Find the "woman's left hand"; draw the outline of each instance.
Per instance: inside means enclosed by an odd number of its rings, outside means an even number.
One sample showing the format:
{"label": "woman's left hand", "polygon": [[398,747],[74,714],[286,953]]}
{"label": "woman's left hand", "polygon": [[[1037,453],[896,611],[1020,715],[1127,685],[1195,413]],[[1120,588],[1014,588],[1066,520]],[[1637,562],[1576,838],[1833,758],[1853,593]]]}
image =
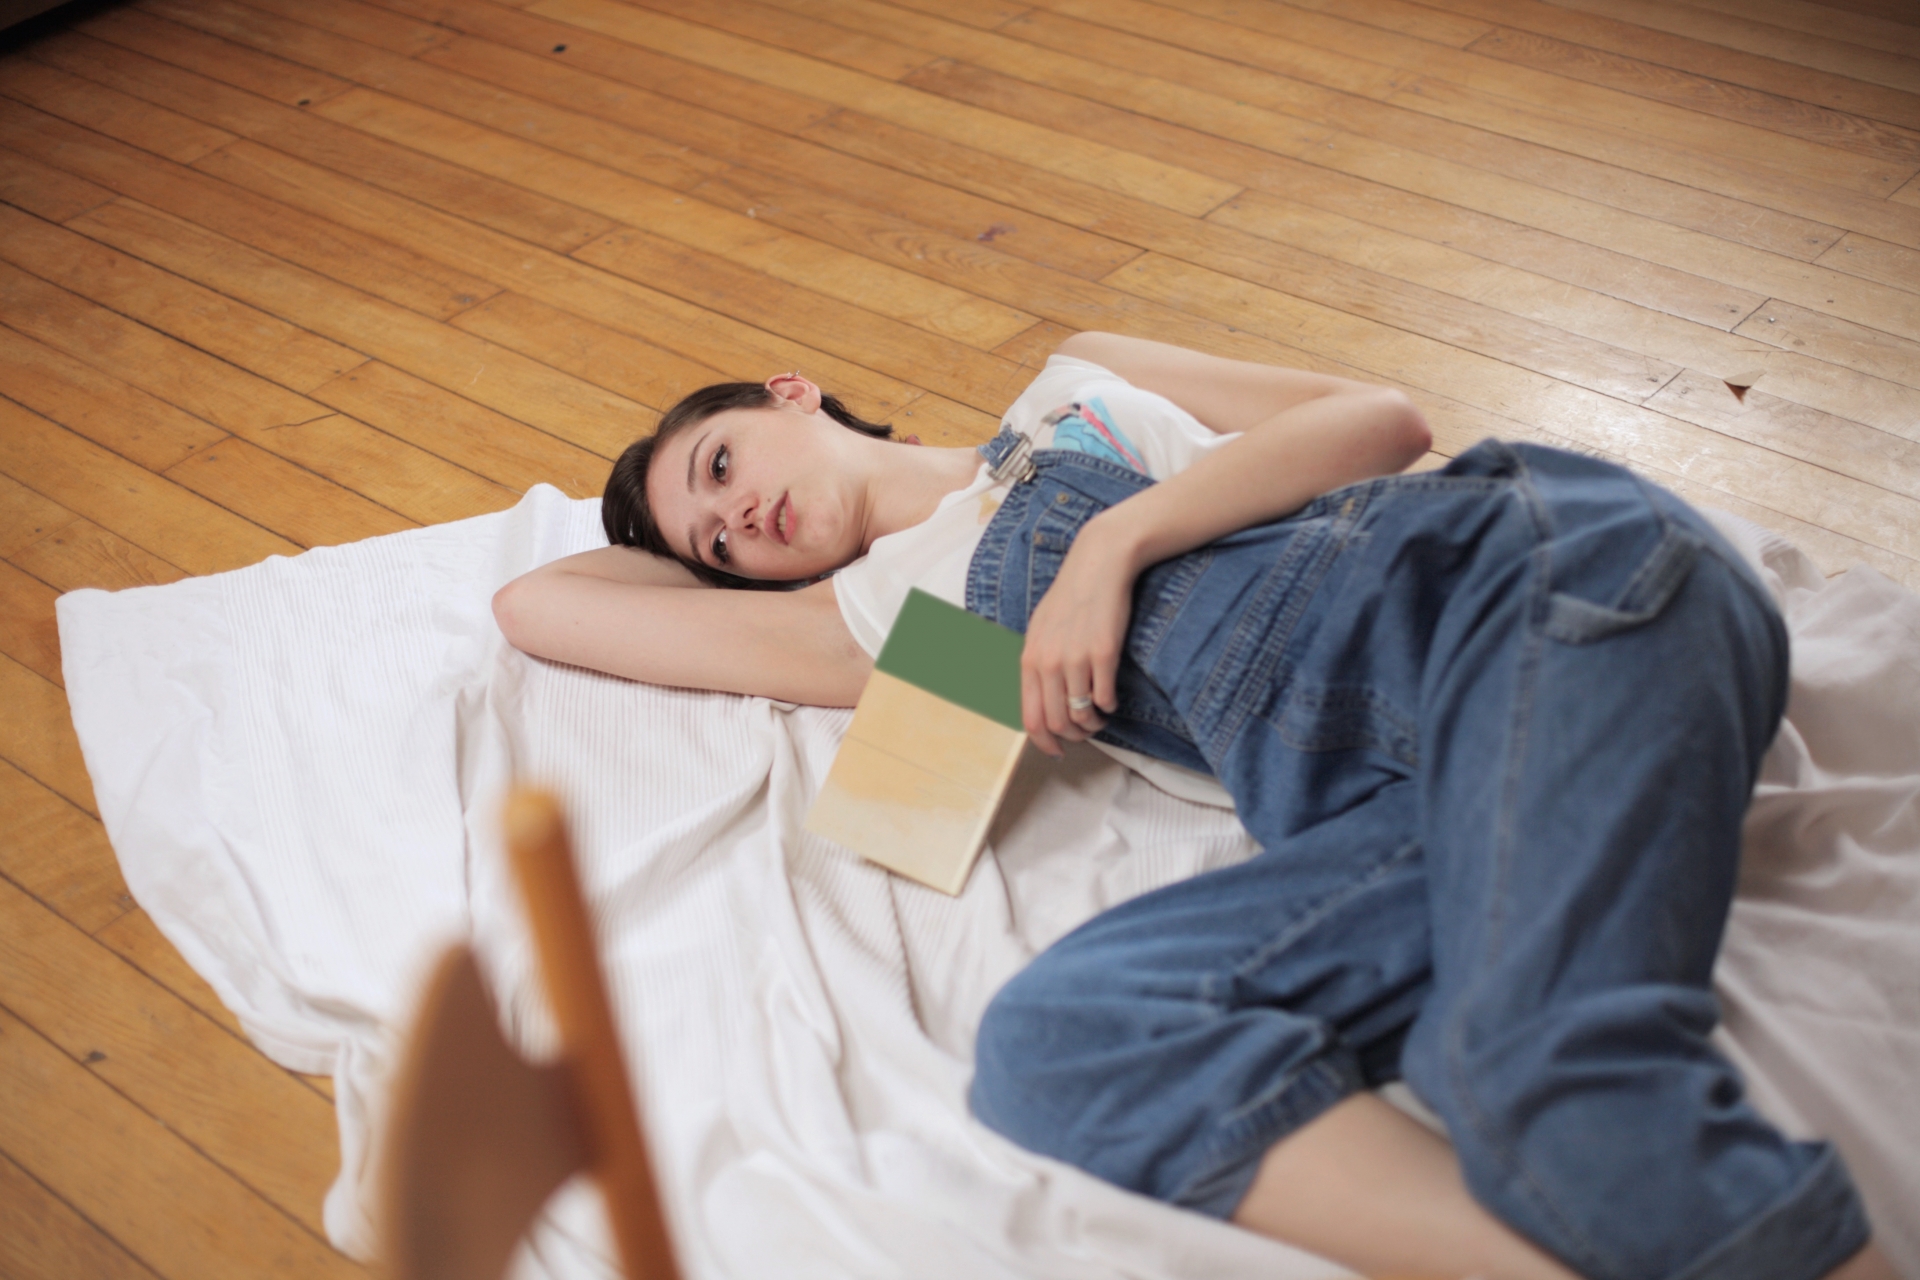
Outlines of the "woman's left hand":
{"label": "woman's left hand", "polygon": [[1123,547],[1099,534],[1097,519],[1081,529],[1056,578],[1030,616],[1022,658],[1022,710],[1025,729],[1039,750],[1058,758],[1065,743],[1083,741],[1098,731],[1117,704],[1116,675],[1130,617],[1132,588],[1137,571]]}

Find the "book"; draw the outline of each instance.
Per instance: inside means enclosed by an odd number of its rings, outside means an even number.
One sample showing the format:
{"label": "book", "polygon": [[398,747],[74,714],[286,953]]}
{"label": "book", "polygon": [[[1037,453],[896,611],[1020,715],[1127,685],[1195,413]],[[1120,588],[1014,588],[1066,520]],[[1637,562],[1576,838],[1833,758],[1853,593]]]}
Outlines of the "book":
{"label": "book", "polygon": [[831,840],[892,871],[951,895],[961,892],[1027,743],[1021,719],[1020,659],[1024,636],[914,588],[896,619],[857,706],[850,727],[804,825],[808,831]]}

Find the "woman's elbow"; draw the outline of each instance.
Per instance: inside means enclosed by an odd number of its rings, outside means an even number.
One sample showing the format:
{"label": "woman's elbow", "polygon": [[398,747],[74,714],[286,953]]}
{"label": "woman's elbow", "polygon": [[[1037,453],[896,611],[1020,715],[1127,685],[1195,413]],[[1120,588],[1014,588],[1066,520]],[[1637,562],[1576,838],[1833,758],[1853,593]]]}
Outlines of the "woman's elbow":
{"label": "woman's elbow", "polygon": [[1424,414],[1407,394],[1397,389],[1381,390],[1384,411],[1382,423],[1390,472],[1398,472],[1419,461],[1432,447],[1432,430]]}
{"label": "woman's elbow", "polygon": [[505,584],[494,593],[491,604],[493,616],[500,630],[509,643],[520,649],[525,649],[530,617],[527,595],[529,575],[522,575]]}

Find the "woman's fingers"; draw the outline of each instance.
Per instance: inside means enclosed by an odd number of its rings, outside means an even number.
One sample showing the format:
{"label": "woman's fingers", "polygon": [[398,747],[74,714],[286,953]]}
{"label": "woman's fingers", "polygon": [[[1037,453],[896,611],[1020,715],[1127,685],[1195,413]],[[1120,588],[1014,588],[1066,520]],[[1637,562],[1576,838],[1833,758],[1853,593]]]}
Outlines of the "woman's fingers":
{"label": "woman's fingers", "polygon": [[1022,659],[1023,722],[1036,746],[1051,755],[1059,756],[1064,742],[1084,741],[1100,730],[1116,704],[1116,673],[1130,610],[1131,576],[1101,562],[1099,555],[1085,556],[1078,541],[1030,619]]}
{"label": "woman's fingers", "polygon": [[1050,756],[1058,758],[1064,747],[1055,735],[1061,725],[1065,699],[1058,694],[1058,680],[1050,681],[1044,672],[1023,662],[1023,719],[1028,735],[1038,749]]}
{"label": "woman's fingers", "polygon": [[1094,711],[1101,716],[1103,724],[1105,714],[1110,714],[1117,709],[1117,673],[1119,662],[1119,654],[1117,649],[1097,652],[1091,665],[1090,688]]}
{"label": "woman's fingers", "polygon": [[[1022,663],[1023,721],[1030,737],[1043,752],[1058,757],[1062,743],[1084,741],[1105,726],[1100,700],[1101,683],[1093,667],[1084,661],[1058,661],[1028,652]],[[1112,703],[1110,672],[1105,679],[1108,706]]]}

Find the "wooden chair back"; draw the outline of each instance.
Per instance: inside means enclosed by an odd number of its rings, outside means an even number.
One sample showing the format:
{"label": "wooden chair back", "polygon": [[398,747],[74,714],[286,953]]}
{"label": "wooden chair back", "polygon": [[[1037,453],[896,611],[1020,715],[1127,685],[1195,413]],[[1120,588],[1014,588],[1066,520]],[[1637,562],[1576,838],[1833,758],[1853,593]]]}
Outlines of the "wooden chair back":
{"label": "wooden chair back", "polygon": [[399,1280],[499,1280],[519,1241],[551,1194],[575,1172],[589,1171],[600,1184],[628,1280],[678,1280],[679,1275],[639,1123],[586,908],[557,801],[542,792],[518,791],[507,802],[506,831],[515,874],[526,903],[545,987],[560,1029],[561,1059],[544,1067],[524,1060],[504,1039],[472,952],[462,944],[448,949],[433,973],[398,1074],[383,1138],[383,1262]]}

